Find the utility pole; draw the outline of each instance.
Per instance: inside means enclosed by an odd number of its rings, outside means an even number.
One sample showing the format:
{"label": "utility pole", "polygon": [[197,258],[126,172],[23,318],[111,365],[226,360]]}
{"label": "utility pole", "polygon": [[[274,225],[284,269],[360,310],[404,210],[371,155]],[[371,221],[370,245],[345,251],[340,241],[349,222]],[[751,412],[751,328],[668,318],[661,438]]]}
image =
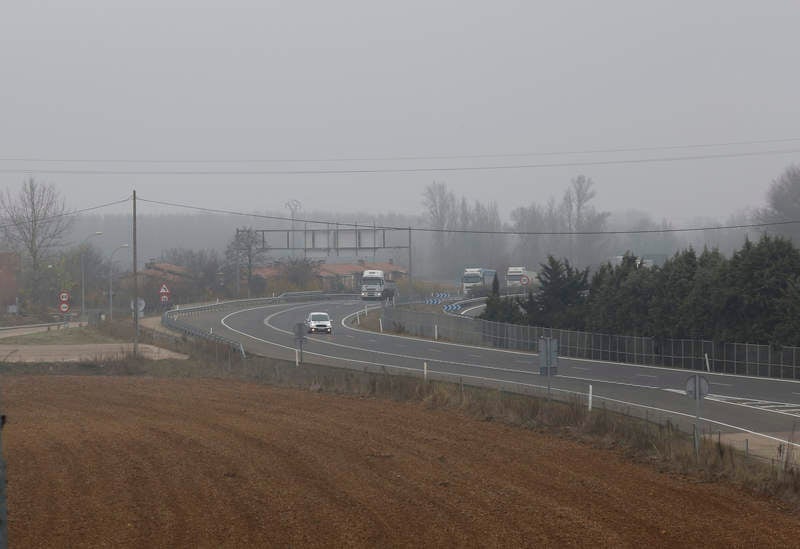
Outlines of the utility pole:
{"label": "utility pole", "polygon": [[133,194],[133,235],[132,233],[133,257],[133,304],[134,332],[133,353],[134,357],[138,357],[139,312],[138,280],[137,263],[137,225],[136,202],[136,192],[134,189]]}
{"label": "utility pole", "polygon": [[409,292],[409,298],[413,292],[412,279],[412,230],[410,226],[408,228],[408,270]]}

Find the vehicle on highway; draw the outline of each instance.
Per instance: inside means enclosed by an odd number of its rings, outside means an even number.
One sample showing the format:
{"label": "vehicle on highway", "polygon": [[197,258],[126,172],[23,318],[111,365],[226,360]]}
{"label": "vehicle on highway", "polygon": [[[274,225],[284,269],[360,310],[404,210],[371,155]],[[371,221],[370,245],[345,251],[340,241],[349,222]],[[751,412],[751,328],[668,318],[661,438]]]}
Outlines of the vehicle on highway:
{"label": "vehicle on highway", "polygon": [[384,271],[380,270],[366,270],[362,272],[361,283],[361,296],[362,300],[375,299],[390,299],[396,296],[397,292],[395,282],[386,279]]}
{"label": "vehicle on highway", "polygon": [[332,320],[327,312],[310,312],[306,318],[305,323],[306,329],[308,333],[318,333],[322,332],[332,334]]}
{"label": "vehicle on highway", "polygon": [[476,268],[465,268],[461,279],[462,295],[467,296],[476,296],[487,295],[492,285],[493,280],[497,272],[493,269],[474,267]]}

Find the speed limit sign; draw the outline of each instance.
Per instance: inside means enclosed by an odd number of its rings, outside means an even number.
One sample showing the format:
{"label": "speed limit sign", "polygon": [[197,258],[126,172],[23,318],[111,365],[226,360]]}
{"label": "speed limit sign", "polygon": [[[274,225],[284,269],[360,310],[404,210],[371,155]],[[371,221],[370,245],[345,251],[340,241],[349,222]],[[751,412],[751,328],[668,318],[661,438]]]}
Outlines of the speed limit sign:
{"label": "speed limit sign", "polygon": [[62,313],[68,313],[70,310],[70,304],[67,302],[61,302],[59,306],[59,311]]}
{"label": "speed limit sign", "polygon": [[58,298],[60,303],[65,303],[69,302],[71,297],[68,291],[62,290],[59,294]]}
{"label": "speed limit sign", "polygon": [[525,286],[529,285],[530,281],[529,277],[525,275],[522,275],[520,278],[520,284],[524,286]]}

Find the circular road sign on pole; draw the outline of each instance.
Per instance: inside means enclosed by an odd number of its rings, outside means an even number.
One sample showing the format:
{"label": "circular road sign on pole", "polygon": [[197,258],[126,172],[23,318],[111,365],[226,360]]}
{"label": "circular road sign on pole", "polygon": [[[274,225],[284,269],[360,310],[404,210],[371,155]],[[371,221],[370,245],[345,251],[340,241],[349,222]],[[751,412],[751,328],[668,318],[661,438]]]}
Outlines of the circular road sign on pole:
{"label": "circular road sign on pole", "polygon": [[522,275],[520,278],[520,284],[524,286],[526,286],[530,283],[530,279],[526,275]]}
{"label": "circular road sign on pole", "polygon": [[65,290],[62,290],[59,294],[58,299],[60,303],[65,303],[69,302],[71,297],[69,292]]}
{"label": "circular road sign on pole", "polygon": [[69,312],[70,310],[70,304],[67,302],[63,302],[59,304],[59,310],[60,312],[65,314]]}

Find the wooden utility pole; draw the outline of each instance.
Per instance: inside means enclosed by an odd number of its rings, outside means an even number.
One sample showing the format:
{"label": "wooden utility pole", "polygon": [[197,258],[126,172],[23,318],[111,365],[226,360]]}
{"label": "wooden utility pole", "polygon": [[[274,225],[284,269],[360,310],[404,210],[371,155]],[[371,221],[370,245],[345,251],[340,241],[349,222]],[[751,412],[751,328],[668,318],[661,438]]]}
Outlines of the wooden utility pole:
{"label": "wooden utility pole", "polygon": [[133,352],[134,357],[138,357],[139,314],[138,278],[137,263],[137,224],[136,201],[136,192],[134,189],[133,194],[133,221],[132,225],[133,229],[132,239],[133,251],[133,307],[134,329]]}

